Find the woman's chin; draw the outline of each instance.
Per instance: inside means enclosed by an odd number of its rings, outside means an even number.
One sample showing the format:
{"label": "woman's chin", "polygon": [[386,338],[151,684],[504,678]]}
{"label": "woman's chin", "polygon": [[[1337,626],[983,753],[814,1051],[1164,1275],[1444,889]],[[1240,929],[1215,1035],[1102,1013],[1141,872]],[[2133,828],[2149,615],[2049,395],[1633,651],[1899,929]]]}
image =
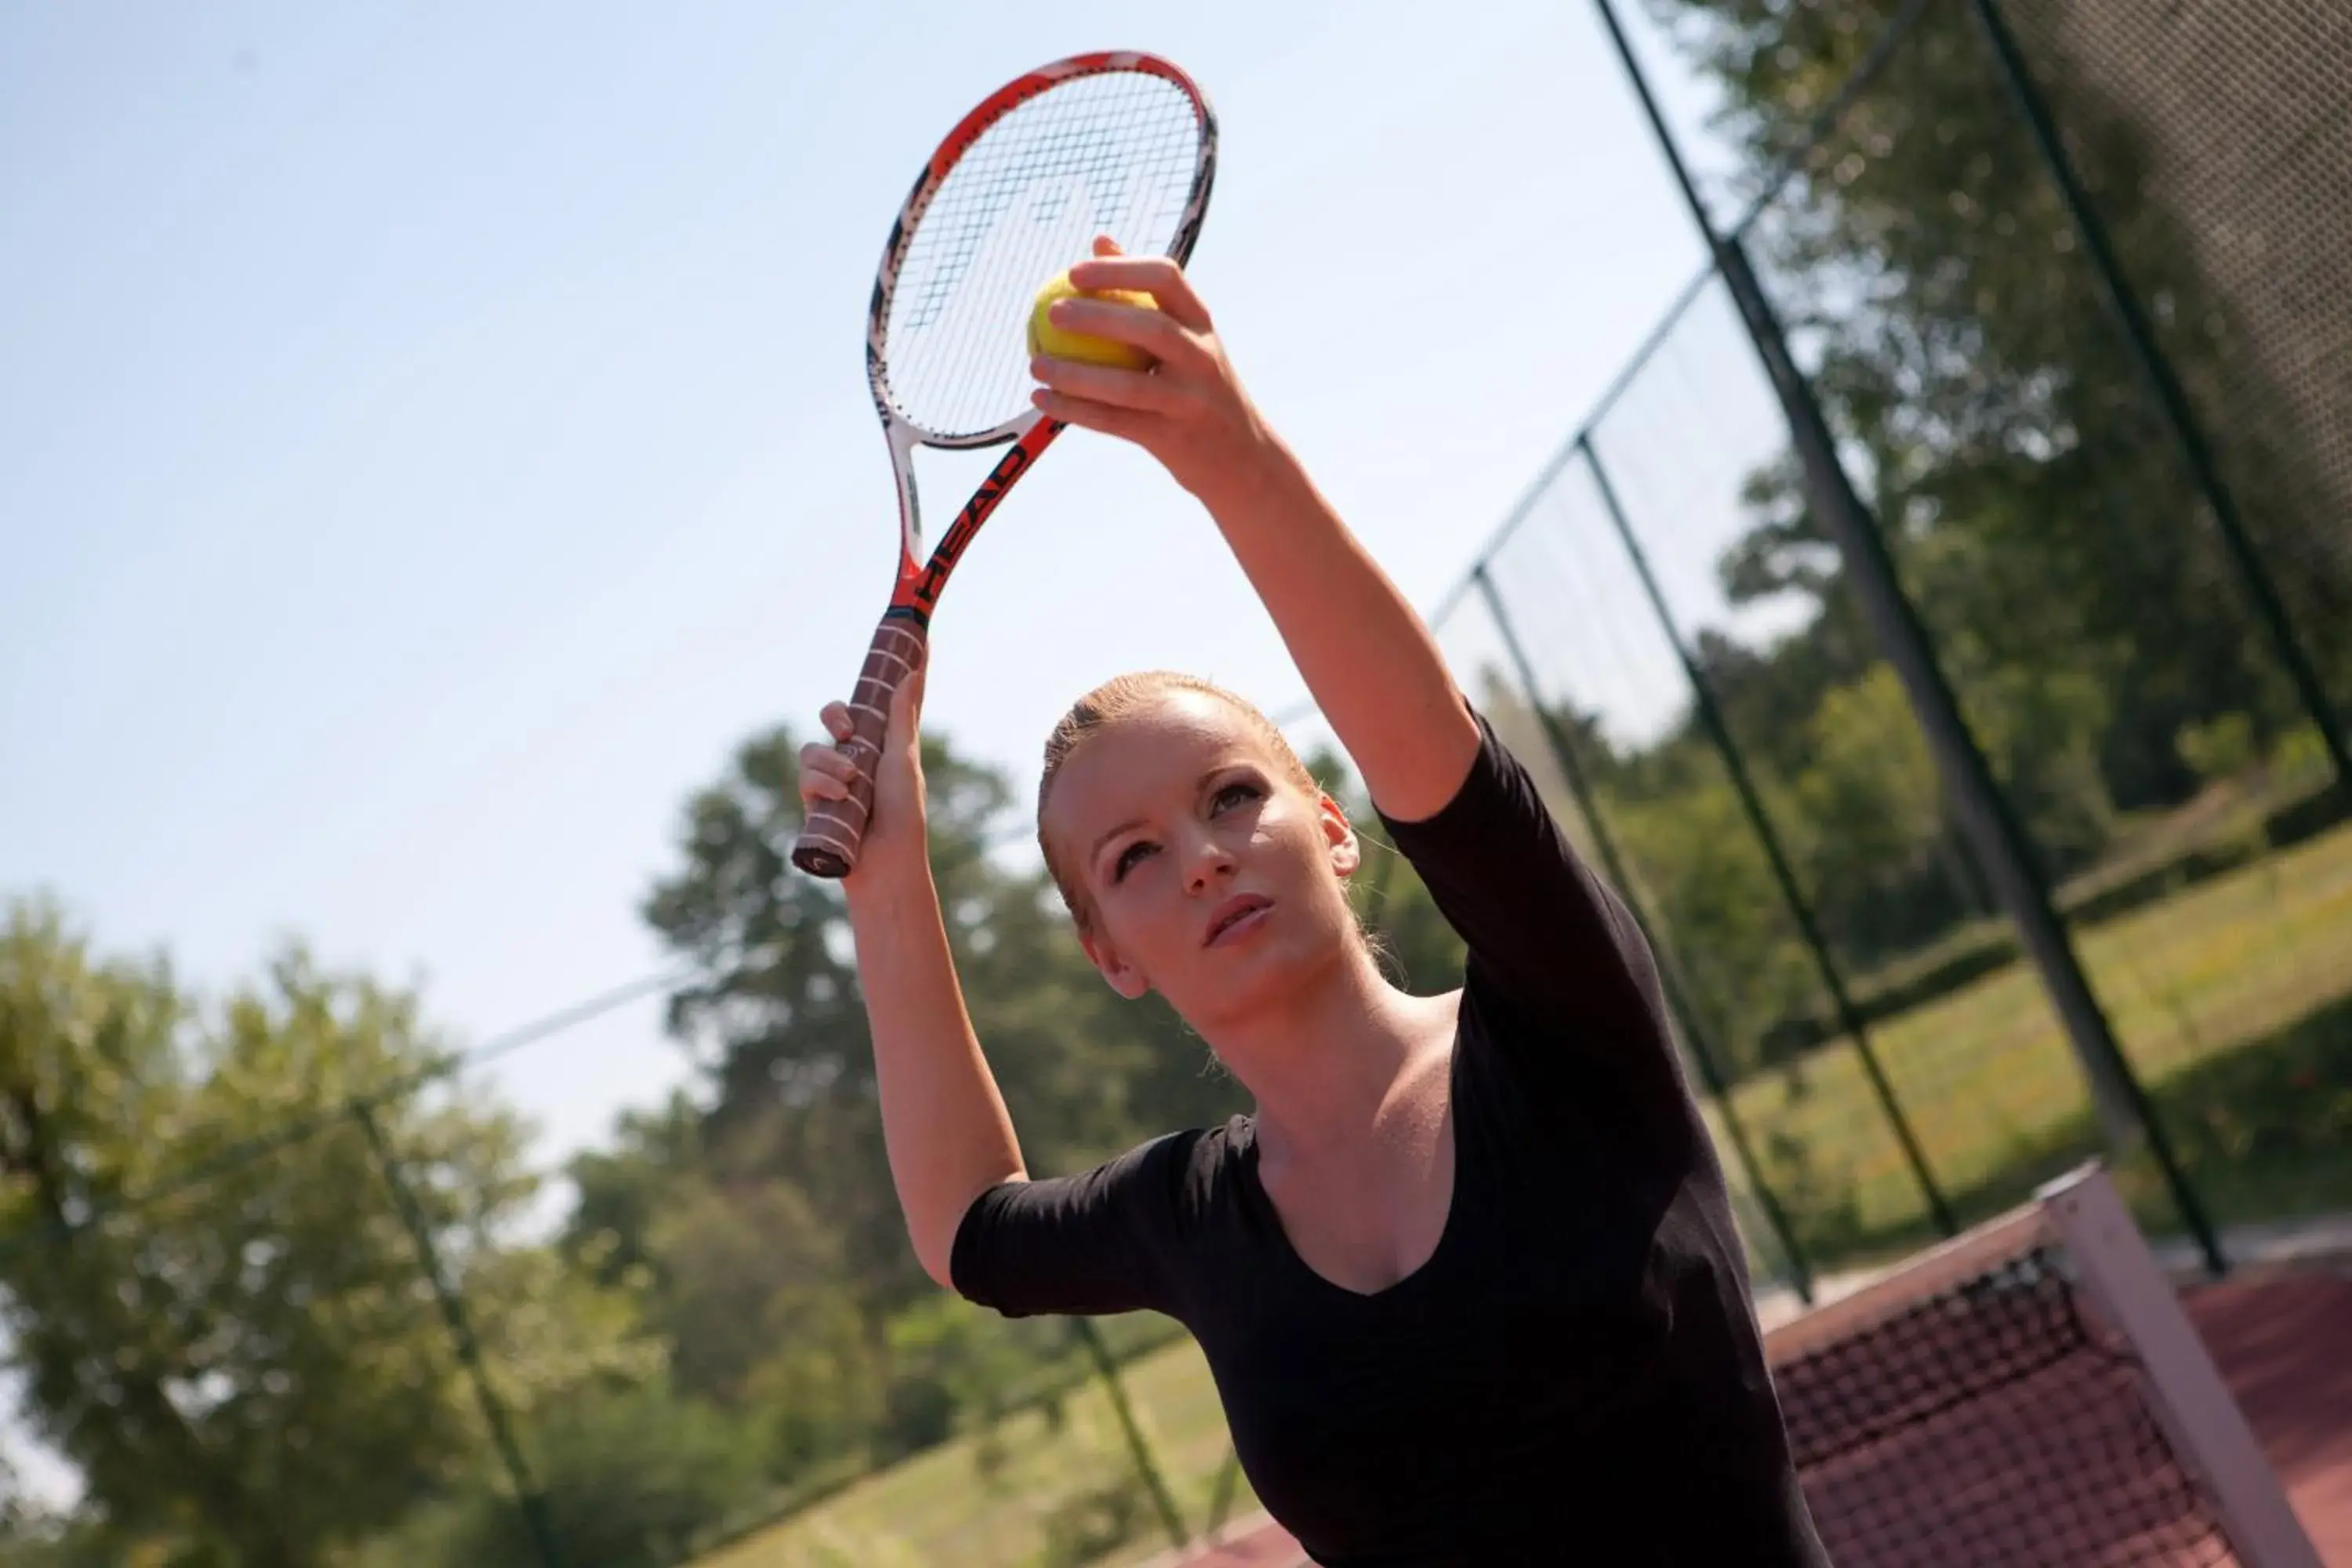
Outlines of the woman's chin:
{"label": "woman's chin", "polygon": [[1345,941],[1318,940],[1289,927],[1276,909],[1253,921],[1254,930],[1232,932],[1225,940],[1202,949],[1182,1002],[1169,998],[1186,1020],[1202,1032],[1287,1010],[1342,979],[1350,952]]}

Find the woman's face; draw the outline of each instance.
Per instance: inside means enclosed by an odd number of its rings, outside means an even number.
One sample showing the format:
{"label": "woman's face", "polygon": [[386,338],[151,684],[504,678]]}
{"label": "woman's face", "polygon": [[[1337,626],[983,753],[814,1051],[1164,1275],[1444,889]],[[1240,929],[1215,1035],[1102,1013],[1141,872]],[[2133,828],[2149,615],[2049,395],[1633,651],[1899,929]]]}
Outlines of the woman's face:
{"label": "woman's face", "polygon": [[1156,989],[1197,1029],[1249,1013],[1310,980],[1325,966],[1346,959],[1357,937],[1341,881],[1359,863],[1357,840],[1336,803],[1301,784],[1263,736],[1232,706],[1206,693],[1177,691],[1088,735],[1065,762],[1048,795],[1044,828],[1066,879],[1092,914],[1080,933],[1089,955],[1118,991],[1131,997]]}

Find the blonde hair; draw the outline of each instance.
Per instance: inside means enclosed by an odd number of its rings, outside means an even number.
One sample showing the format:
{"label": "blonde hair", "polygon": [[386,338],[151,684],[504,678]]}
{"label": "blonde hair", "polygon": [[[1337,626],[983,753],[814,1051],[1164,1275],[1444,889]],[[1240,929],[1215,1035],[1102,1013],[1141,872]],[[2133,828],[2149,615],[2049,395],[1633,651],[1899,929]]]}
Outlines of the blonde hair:
{"label": "blonde hair", "polygon": [[1082,931],[1091,925],[1091,908],[1059,863],[1045,826],[1048,798],[1061,769],[1087,738],[1177,693],[1193,693],[1215,699],[1235,712],[1267,749],[1281,775],[1313,795],[1319,795],[1322,788],[1272,720],[1248,700],[1208,680],[1178,672],[1157,670],[1118,675],[1079,698],[1057,722],[1046,741],[1037,801],[1037,836],[1045,863],[1065,904]]}

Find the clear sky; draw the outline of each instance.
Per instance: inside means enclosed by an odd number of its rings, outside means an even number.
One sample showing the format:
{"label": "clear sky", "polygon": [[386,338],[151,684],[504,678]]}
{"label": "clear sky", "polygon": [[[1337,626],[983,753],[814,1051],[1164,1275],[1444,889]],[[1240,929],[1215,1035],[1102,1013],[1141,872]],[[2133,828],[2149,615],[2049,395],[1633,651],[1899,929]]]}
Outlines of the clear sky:
{"label": "clear sky", "polygon": [[[1701,248],[1587,5],[1210,3],[1124,9],[1062,4],[195,5],[155,3],[0,8],[0,892],[48,888],[110,948],[167,948],[189,980],[216,986],[297,933],[329,961],[424,983],[429,1013],[457,1043],[476,1042],[650,969],[661,960],[635,911],[671,854],[681,801],[756,727],[807,721],[854,676],[896,556],[889,472],[861,373],[862,313],[884,231],[918,163],[971,101],[1022,69],[1086,47],[1145,47],[1183,63],[1220,110],[1223,162],[1193,272],[1253,392],[1408,593],[1433,602],[1701,263]],[[1077,690],[1119,669],[1173,665],[1221,679],[1279,711],[1304,691],[1205,518],[1141,456],[1073,432],[992,522],[941,602],[928,721],[1028,782],[1050,721]],[[650,1002],[509,1059],[498,1086],[541,1124],[550,1163],[682,1077]],[[1660,60],[1678,117],[1694,121],[1695,91]],[[921,470],[941,509],[963,493],[936,463]]]}

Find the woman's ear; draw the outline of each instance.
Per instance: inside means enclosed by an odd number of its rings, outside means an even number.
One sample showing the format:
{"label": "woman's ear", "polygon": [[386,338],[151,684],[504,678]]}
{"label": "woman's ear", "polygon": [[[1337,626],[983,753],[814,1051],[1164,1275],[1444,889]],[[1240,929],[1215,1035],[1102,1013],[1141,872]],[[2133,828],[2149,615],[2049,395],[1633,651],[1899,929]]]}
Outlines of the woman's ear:
{"label": "woman's ear", "polygon": [[1362,858],[1361,845],[1343,808],[1328,792],[1321,794],[1318,804],[1320,825],[1328,846],[1335,873],[1342,878],[1351,877],[1360,866]]}
{"label": "woman's ear", "polygon": [[1139,1000],[1150,990],[1150,983],[1140,971],[1127,963],[1119,954],[1115,945],[1097,930],[1082,927],[1078,933],[1081,945],[1090,961],[1116,992],[1127,1000]]}

